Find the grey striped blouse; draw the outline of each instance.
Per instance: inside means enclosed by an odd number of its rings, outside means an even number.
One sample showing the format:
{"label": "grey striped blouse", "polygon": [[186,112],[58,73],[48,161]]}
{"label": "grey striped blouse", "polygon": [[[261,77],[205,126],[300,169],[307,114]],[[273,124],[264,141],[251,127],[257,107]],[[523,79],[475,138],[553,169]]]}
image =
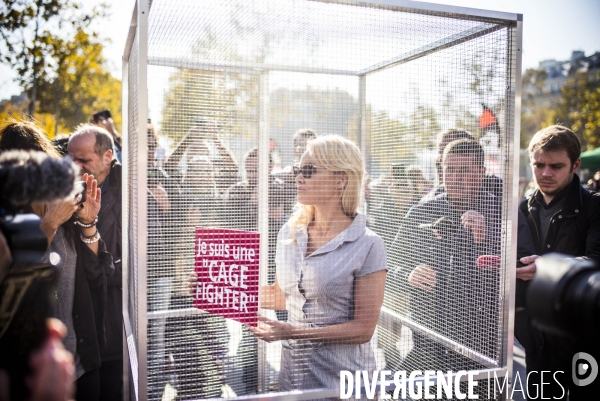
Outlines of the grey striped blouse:
{"label": "grey striped blouse", "polygon": [[[383,240],[366,227],[366,217],[362,214],[358,214],[350,226],[328,243],[305,258],[307,246],[307,229],[296,229],[295,234],[296,241],[291,242],[290,228],[287,223],[278,234],[276,260],[278,283],[285,294],[289,320],[291,324],[315,327],[322,327],[344,323],[352,320],[354,311],[354,298],[353,291],[355,279],[381,270],[386,270],[386,252]],[[281,368],[279,382],[281,391],[304,389],[339,387],[340,370],[366,370],[371,371],[375,369],[374,353],[370,343],[360,344],[324,343],[306,340],[284,340],[282,344]]]}

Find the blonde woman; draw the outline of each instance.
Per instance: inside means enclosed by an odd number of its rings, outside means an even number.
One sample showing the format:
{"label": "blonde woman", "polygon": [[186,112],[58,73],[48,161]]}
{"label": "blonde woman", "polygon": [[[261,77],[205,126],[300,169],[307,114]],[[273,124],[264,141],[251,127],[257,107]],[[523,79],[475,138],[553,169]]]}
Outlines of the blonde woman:
{"label": "blonde woman", "polygon": [[375,360],[370,341],[375,329],[383,299],[386,276],[386,251],[382,239],[366,227],[366,217],[358,212],[364,169],[364,163],[359,148],[352,142],[335,134],[310,140],[296,170],[297,202],[293,215],[278,234],[276,260],[277,272],[275,284],[261,289],[261,307],[267,309],[288,310],[289,322],[280,322],[261,317],[259,326],[251,329],[256,337],[268,342],[282,340],[282,355],[279,382],[281,391],[330,387],[339,388],[340,370],[375,370]]}

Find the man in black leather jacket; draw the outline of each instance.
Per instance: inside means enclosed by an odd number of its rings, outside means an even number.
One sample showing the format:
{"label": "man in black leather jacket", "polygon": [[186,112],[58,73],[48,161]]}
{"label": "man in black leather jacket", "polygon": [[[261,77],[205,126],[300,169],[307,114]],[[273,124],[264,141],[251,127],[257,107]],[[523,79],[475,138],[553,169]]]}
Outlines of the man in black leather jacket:
{"label": "man in black leather jacket", "polygon": [[122,398],[123,371],[122,306],[122,244],[121,193],[122,185],[121,166],[113,156],[114,143],[111,135],[104,129],[91,125],[83,125],[71,136],[68,146],[68,152],[74,162],[80,166],[82,173],[86,172],[94,175],[102,192],[101,205],[97,226],[108,251],[112,254],[115,271],[114,275],[108,278],[107,287],[105,330],[106,332],[106,344],[101,353],[102,364],[100,368],[101,392],[100,400],[118,400]]}
{"label": "man in black leather jacket", "polygon": [[[476,142],[468,139],[460,139],[449,143],[444,151],[442,164],[446,191],[427,202],[421,203],[410,209],[391,248],[388,258],[389,262],[397,270],[387,280],[397,280],[401,291],[410,291],[411,297],[410,306],[411,320],[490,359],[497,359],[498,314],[498,270],[494,268],[480,268],[477,264],[478,257],[487,255],[500,256],[500,199],[485,190],[482,184],[485,176],[483,148]],[[433,340],[416,331],[413,336],[414,346],[402,368],[407,370],[422,369],[478,369],[476,365]]]}
{"label": "man in black leather jacket", "polygon": [[[530,198],[523,200],[519,208],[527,217],[527,221],[532,233],[536,254],[520,259],[525,266],[517,269],[517,280],[527,281],[533,278],[536,269],[535,259],[539,256],[552,252],[557,252],[575,257],[585,258],[600,262],[600,194],[582,188],[577,172],[581,163],[580,158],[581,148],[577,136],[567,128],[556,125],[545,128],[534,135],[528,148],[533,174],[537,188]],[[555,375],[562,385],[553,380],[544,389],[544,396],[556,399],[566,399],[568,390],[570,400],[587,400],[597,398],[600,381],[596,380],[596,390],[591,389],[595,384],[584,387],[574,386],[571,380],[572,359],[576,352],[586,351],[581,341],[558,336],[542,332],[530,324],[532,316],[523,322],[517,321],[516,331],[529,334],[522,335],[528,371],[541,371],[562,372]],[[529,384],[541,384],[541,377],[532,374],[528,380]],[[594,355],[599,361],[600,355]]]}

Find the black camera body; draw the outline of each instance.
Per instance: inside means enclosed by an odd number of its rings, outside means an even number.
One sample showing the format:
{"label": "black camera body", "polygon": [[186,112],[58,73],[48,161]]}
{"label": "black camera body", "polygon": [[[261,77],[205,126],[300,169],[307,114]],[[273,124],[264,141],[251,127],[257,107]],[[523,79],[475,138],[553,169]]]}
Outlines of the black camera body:
{"label": "black camera body", "polygon": [[526,296],[527,305],[534,324],[544,331],[564,336],[585,340],[589,339],[595,341],[600,337],[600,265],[588,259],[579,259],[555,253],[542,256],[536,260],[537,273],[529,286]]}
{"label": "black camera body", "polygon": [[65,198],[72,193],[78,170],[71,160],[63,159],[54,159],[41,152],[30,152],[19,150],[1,152],[0,157],[0,232],[5,239],[12,257],[12,261],[9,266],[1,265],[3,277],[0,277],[0,369],[7,372],[10,379],[11,399],[27,399],[27,393],[24,379],[29,371],[28,363],[31,352],[39,347],[46,340],[48,331],[46,320],[50,316],[53,305],[52,300],[52,292],[55,287],[60,257],[56,254],[47,255],[48,241],[47,237],[41,229],[41,219],[35,214],[29,213],[34,202],[50,202]]}
{"label": "black camera body", "polygon": [[93,116],[92,117],[95,123],[97,123],[101,120],[99,119],[104,119],[108,120],[108,119],[112,118],[111,112],[108,110],[103,110],[93,114]]}
{"label": "black camera body", "polygon": [[41,219],[35,214],[15,214],[0,217],[0,228],[8,243],[13,259],[6,275],[0,283],[0,369],[7,371],[11,380],[11,399],[24,399],[26,395],[23,379],[29,370],[28,357],[32,351],[41,346],[47,335],[46,319],[51,315],[51,291],[55,286],[58,275],[60,257],[55,254],[50,258],[54,263],[44,259],[48,243],[46,236],[40,228]]}

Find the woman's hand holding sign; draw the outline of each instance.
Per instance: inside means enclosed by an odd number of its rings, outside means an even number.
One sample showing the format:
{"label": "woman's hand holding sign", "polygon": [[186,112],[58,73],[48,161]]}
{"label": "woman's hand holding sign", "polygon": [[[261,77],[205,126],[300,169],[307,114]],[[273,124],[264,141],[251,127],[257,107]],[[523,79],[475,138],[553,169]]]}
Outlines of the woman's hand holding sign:
{"label": "woman's hand holding sign", "polygon": [[301,327],[293,326],[292,324],[270,319],[259,315],[259,325],[256,327],[247,326],[249,330],[253,333],[255,337],[263,340],[267,342],[279,341],[285,339],[295,338],[295,335],[300,336],[302,329]]}

